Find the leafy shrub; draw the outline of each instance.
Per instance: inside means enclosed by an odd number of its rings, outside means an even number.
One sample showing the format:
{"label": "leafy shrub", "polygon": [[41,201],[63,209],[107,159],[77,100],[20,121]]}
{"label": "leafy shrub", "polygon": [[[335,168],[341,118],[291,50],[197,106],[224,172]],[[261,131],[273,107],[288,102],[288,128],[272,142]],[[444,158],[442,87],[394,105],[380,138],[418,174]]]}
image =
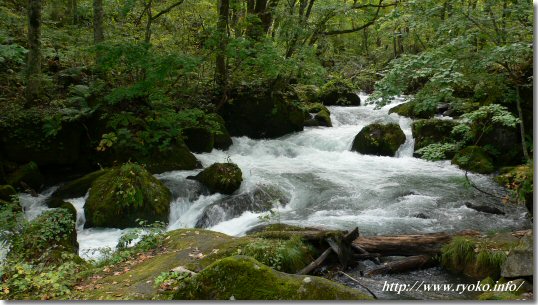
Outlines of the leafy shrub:
{"label": "leafy shrub", "polygon": [[415,152],[422,157],[420,158],[432,161],[443,160],[447,158],[450,154],[454,154],[456,152],[458,145],[453,143],[434,143],[420,149]]}

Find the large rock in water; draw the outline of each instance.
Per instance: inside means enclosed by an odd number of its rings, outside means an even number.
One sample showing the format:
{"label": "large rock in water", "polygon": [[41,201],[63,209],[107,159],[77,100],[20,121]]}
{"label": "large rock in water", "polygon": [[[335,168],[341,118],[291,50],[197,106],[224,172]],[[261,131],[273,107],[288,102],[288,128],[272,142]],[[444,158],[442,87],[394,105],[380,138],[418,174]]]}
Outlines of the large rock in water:
{"label": "large rock in water", "polygon": [[200,219],[196,222],[196,227],[201,228],[206,228],[211,227],[221,222],[240,216],[243,212],[248,211],[259,213],[268,211],[273,208],[275,203],[279,205],[285,205],[289,202],[289,198],[285,194],[275,187],[261,185],[254,190],[254,191],[233,196],[219,200],[205,208]]}
{"label": "large rock in water", "polygon": [[359,106],[361,102],[359,97],[350,83],[346,81],[337,79],[338,80],[332,80],[327,83],[322,87],[320,92],[319,99],[324,105],[351,106]]}
{"label": "large rock in water", "polygon": [[452,140],[452,135],[451,137],[452,129],[458,124],[452,120],[428,119],[418,120],[412,123],[412,133],[415,140],[414,149],[415,151],[425,147],[431,144],[451,142]]}
{"label": "large rock in water", "polygon": [[370,297],[356,290],[320,277],[295,275],[279,272],[247,256],[232,256],[220,260],[213,263],[196,275],[192,279],[181,284],[174,296],[173,300],[347,300],[370,299]]}
{"label": "large rock in water", "polygon": [[436,113],[436,109],[417,109],[415,102],[408,102],[401,104],[394,107],[389,110],[389,114],[393,113],[397,113],[399,115],[411,118],[418,119],[428,119],[433,117]]}
{"label": "large rock in water", "polygon": [[146,170],[139,165],[131,163],[127,163],[119,167],[114,168],[98,178],[93,182],[85,206],[86,227],[113,227],[118,228],[135,227],[139,225],[136,220],[139,219],[150,222],[161,221],[165,222],[168,220],[171,195],[169,190]]}
{"label": "large rock in water", "polygon": [[305,118],[305,126],[319,126],[332,127],[332,124],[330,116],[330,112],[327,107],[322,104],[318,103],[312,104],[305,104],[304,107],[307,112],[307,116]]}
{"label": "large rock in water", "polygon": [[239,167],[233,163],[214,163],[194,177],[188,177],[198,181],[205,185],[213,193],[233,194],[240,186],[242,181],[242,173]]}
{"label": "large rock in water", "polygon": [[383,156],[394,156],[399,147],[405,142],[405,135],[399,126],[399,125],[393,123],[387,124],[382,124],[374,123],[376,124],[371,124],[363,128],[355,138],[352,145],[352,151],[356,151],[363,154]]}
{"label": "large rock in water", "polygon": [[295,131],[302,131],[304,126],[304,112],[298,104],[287,100],[286,95],[278,91],[272,92],[267,89],[255,90],[251,89],[244,92],[237,92],[231,95],[231,100],[221,108],[220,113],[226,123],[226,127],[232,136],[247,136],[251,138],[276,138]]}
{"label": "large rock in water", "polygon": [[486,174],[492,173],[495,169],[491,159],[484,149],[480,147],[476,146],[468,146],[461,150],[456,154],[452,160],[452,163],[457,165],[462,169],[477,173]]}
{"label": "large rock in water", "polygon": [[148,157],[137,160],[140,163],[144,163],[147,169],[153,174],[157,174],[169,171],[182,170],[191,170],[202,167],[200,161],[195,157],[184,143],[177,143],[162,151],[157,151]]}
{"label": "large rock in water", "polygon": [[30,162],[20,167],[14,172],[7,177],[7,183],[21,190],[25,190],[28,186],[35,190],[39,190],[44,182],[44,178],[35,162]]}
{"label": "large rock in water", "polygon": [[106,169],[102,169],[88,174],[82,177],[69,182],[62,185],[56,189],[50,197],[46,201],[47,206],[54,208],[59,207],[56,206],[59,201],[52,199],[66,199],[82,197],[87,193],[91,186],[94,181],[101,176],[109,171]]}

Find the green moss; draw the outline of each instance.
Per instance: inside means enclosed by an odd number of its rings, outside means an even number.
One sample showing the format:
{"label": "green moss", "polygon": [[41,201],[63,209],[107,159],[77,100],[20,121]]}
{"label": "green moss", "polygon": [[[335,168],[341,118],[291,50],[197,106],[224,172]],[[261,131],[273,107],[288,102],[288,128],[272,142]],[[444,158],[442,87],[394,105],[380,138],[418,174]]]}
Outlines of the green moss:
{"label": "green moss", "polygon": [[0,200],[9,201],[11,201],[12,198],[11,197],[17,194],[16,190],[10,185],[0,185]]}
{"label": "green moss", "polygon": [[231,299],[242,300],[345,300],[370,299],[369,297],[355,290],[319,277],[291,275],[276,271],[249,257],[241,256],[235,256],[222,259],[210,265],[197,275],[181,284],[178,291],[174,296],[174,300],[227,300]]}
{"label": "green moss", "polygon": [[313,85],[297,85],[293,88],[300,102],[305,103],[314,103],[318,102],[319,96],[319,91],[320,91],[318,87]]}
{"label": "green moss", "polygon": [[211,116],[213,119],[218,125],[217,131],[213,133],[214,139],[214,148],[224,150],[228,149],[233,143],[233,142],[229,133],[226,127],[224,119],[219,115],[217,114],[212,114]]}
{"label": "green moss", "polygon": [[114,168],[95,180],[92,185],[85,206],[86,226],[109,227],[121,228],[138,226],[137,219],[145,220],[151,223],[155,221],[168,221],[168,216],[171,197],[170,191],[158,180],[149,173],[149,172],[139,165],[131,163],[127,163],[119,167]]}
{"label": "green moss", "polygon": [[519,300],[523,299],[518,295],[510,292],[485,292],[480,295],[478,299],[481,300]]}
{"label": "green moss", "polygon": [[[330,111],[323,104],[319,103],[314,103],[310,104],[303,104],[303,108],[305,111],[305,126],[321,126],[332,127],[332,124],[330,116]],[[315,114],[313,118],[311,118],[311,114]]]}
{"label": "green moss", "polygon": [[303,268],[313,260],[314,250],[312,247],[304,243],[299,236],[296,236],[287,240],[271,239],[267,239],[259,238],[246,245],[242,250],[242,254],[252,257],[264,264],[273,268],[276,270],[294,274]]}
{"label": "green moss", "polygon": [[12,185],[19,189],[23,190],[25,189],[24,184],[25,184],[31,187],[35,190],[39,190],[44,182],[44,178],[35,162],[30,162],[20,167],[14,172],[8,176],[7,180],[8,184]]}
{"label": "green moss", "polygon": [[60,186],[51,196],[47,201],[47,205],[53,208],[59,206],[53,202],[53,198],[66,199],[81,197],[85,195],[90,188],[92,183],[98,178],[104,174],[108,172],[108,170],[99,170],[88,174],[82,177],[69,182]]}
{"label": "green moss", "polygon": [[225,194],[231,194],[237,190],[240,186],[242,181],[242,173],[240,169],[236,164],[230,163],[214,163],[209,167],[204,170],[194,178],[209,188],[209,190],[213,193],[217,192]]}
{"label": "green moss", "polygon": [[355,138],[352,144],[352,151],[356,151],[363,154],[387,156],[394,156],[396,152],[405,141],[405,135],[399,126],[399,125],[393,123],[389,124],[382,124],[374,123],[376,124],[371,124],[363,128]]}
{"label": "green moss", "polygon": [[416,119],[428,119],[434,116],[435,114],[435,109],[431,109],[425,110],[417,109],[416,104],[413,102],[408,102],[396,106],[394,107],[389,110],[389,114],[394,113],[398,114],[398,115]]}
{"label": "green moss", "polygon": [[483,148],[476,146],[468,146],[461,150],[456,154],[452,160],[452,163],[457,165],[461,168],[469,171],[483,174],[487,174],[492,173],[495,169],[491,159]]}
{"label": "green moss", "polygon": [[488,277],[491,279],[497,279],[500,277],[501,267],[506,260],[507,256],[506,252],[517,244],[513,242],[506,242],[504,238],[498,237],[506,233],[500,233],[492,237],[483,237],[475,238],[458,236],[453,238],[450,243],[444,246],[441,251],[441,264],[446,268],[452,271],[466,274],[468,276],[478,279]]}
{"label": "green moss", "polygon": [[346,80],[342,79],[335,79],[328,82],[321,88],[319,96],[319,100],[325,105],[352,106],[360,106],[361,101],[356,93],[352,83]]}
{"label": "green moss", "polygon": [[456,124],[454,121],[450,120],[430,119],[425,120],[418,120],[413,122],[412,127],[413,138],[415,139],[415,143],[414,148],[415,151],[425,147],[431,144],[453,142],[454,140],[451,134],[453,128]]}
{"label": "green moss", "polygon": [[181,142],[173,145],[165,150],[163,151],[158,150],[156,151],[148,157],[140,159],[140,163],[144,164],[147,170],[153,174],[157,174],[169,171],[180,170],[190,170],[202,167],[201,166],[199,160],[193,155],[185,144]]}

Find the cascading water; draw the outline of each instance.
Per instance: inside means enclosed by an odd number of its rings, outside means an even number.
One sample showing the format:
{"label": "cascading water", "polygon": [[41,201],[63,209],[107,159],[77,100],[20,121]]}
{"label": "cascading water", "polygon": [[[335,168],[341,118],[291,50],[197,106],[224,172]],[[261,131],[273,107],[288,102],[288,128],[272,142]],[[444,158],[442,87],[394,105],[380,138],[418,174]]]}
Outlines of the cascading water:
{"label": "cascading water", "polygon": [[[249,210],[227,215],[228,211],[216,207],[211,215],[204,215],[204,209],[221,202],[257,200],[254,194],[261,189],[266,193],[276,193],[275,197],[286,204],[282,206],[275,204],[276,213],[270,220],[295,225],[341,229],[348,229],[358,226],[363,234],[370,235],[383,234],[418,233],[475,229],[484,232],[501,229],[517,229],[530,226],[522,206],[501,206],[507,215],[495,215],[480,213],[465,207],[464,202],[469,201],[480,204],[501,205],[497,199],[487,197],[473,189],[465,187],[464,172],[446,161],[430,162],[412,157],[414,142],[411,131],[412,120],[387,112],[394,104],[377,110],[372,106],[346,107],[330,107],[333,128],[309,127],[302,131],[273,140],[256,140],[243,137],[233,138],[234,144],[226,151],[215,150],[210,153],[196,154],[206,168],[213,163],[231,160],[241,168],[244,180],[235,197],[218,194],[210,195],[196,182],[185,178],[200,171],[176,171],[157,175],[172,191],[173,199],[168,230],[194,227],[203,216],[211,223],[219,219],[210,229],[233,235],[241,235],[264,221],[259,217],[267,213]],[[350,151],[352,140],[364,126],[375,122],[387,123],[394,122],[400,125],[406,136],[406,142],[400,147],[395,158],[364,155]],[[92,257],[92,249],[109,246],[113,248],[123,231],[118,229],[82,229],[84,198],[70,199],[79,212],[78,235],[82,256]],[[48,191],[37,198],[22,194],[21,200],[29,217],[34,217],[44,209],[42,201],[52,192]],[[487,175],[469,175],[476,185],[489,190],[502,191]],[[395,103],[404,101],[398,98]]]}

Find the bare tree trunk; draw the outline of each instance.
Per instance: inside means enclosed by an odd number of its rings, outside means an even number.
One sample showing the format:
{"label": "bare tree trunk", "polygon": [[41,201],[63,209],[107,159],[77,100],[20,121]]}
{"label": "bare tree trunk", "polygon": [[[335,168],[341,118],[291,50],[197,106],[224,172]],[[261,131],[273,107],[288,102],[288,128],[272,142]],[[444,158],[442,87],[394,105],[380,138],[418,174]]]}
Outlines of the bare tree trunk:
{"label": "bare tree trunk", "polygon": [[521,105],[520,91],[518,85],[516,85],[516,104],[520,121],[520,132],[522,147],[523,152],[526,162],[530,159],[526,144],[526,140],[525,139],[526,135],[525,130],[523,118],[523,113]]}
{"label": "bare tree trunk", "polygon": [[102,0],[93,0],[93,10],[94,14],[93,19],[94,41],[95,44],[98,44],[104,41],[103,20],[103,14],[104,16]]}
{"label": "bare tree trunk", "polygon": [[229,0],[218,0],[218,15],[217,30],[219,37],[219,44],[217,52],[216,61],[216,67],[215,80],[219,91],[221,95],[221,100],[219,103],[217,108],[219,108],[226,103],[227,99],[227,89],[228,75],[226,60],[227,36],[227,30],[229,18]]}
{"label": "bare tree trunk", "polygon": [[26,101],[27,105],[33,104],[40,95],[41,87],[41,43],[40,39],[41,33],[41,14],[42,4],[41,0],[28,0],[28,46],[29,50],[27,60],[26,75],[27,79],[26,94]]}

